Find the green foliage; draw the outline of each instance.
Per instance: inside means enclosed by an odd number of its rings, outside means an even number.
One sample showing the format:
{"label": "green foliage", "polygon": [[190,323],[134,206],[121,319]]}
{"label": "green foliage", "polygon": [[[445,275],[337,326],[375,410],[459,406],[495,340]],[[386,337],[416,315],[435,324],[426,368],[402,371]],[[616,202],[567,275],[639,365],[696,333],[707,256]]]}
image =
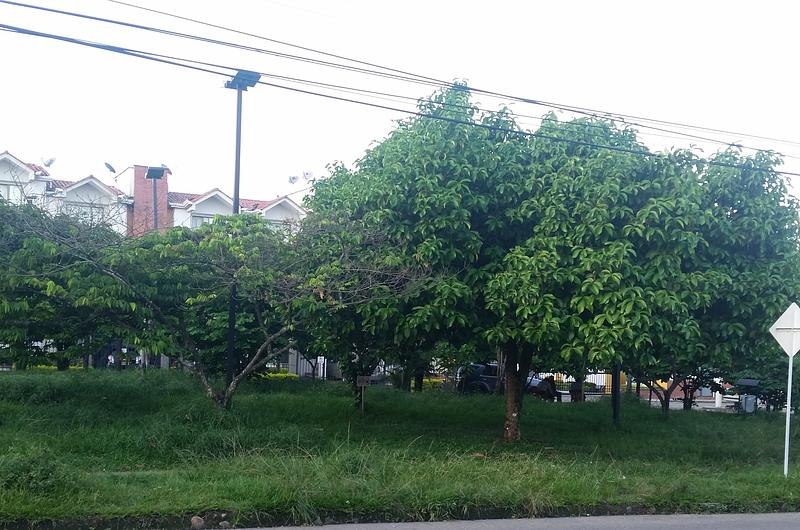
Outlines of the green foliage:
{"label": "green foliage", "polygon": [[[318,182],[307,204],[317,217],[357,219],[368,227],[381,227],[391,245],[379,259],[431,271],[428,281],[415,290],[360,306],[334,324],[322,328],[317,335],[336,334],[351,321],[360,334],[346,341],[338,358],[347,358],[352,344],[364,344],[360,357],[383,358],[402,365],[407,372],[424,371],[432,360],[434,350],[443,340],[452,343],[453,351],[487,349],[480,331],[485,324],[486,312],[480,302],[480,287],[490,266],[526,228],[507,215],[507,208],[524,197],[524,175],[531,162],[524,149],[526,141],[522,136],[422,117],[402,122],[388,138],[366,153],[353,171],[336,165],[330,178]],[[436,94],[420,106],[428,114],[475,123],[517,129],[508,112],[482,113],[470,104],[467,87],[460,86]]]}
{"label": "green foliage", "polygon": [[17,490],[35,495],[51,495],[60,490],[68,490],[74,487],[75,475],[69,468],[60,462],[55,454],[47,448],[39,446],[27,446],[20,448],[14,447],[0,455],[0,489]]}
{"label": "green foliage", "polygon": [[92,351],[112,335],[121,301],[107,295],[102,306],[90,304],[86,295],[98,296],[97,286],[87,293],[75,288],[72,279],[77,274],[93,274],[88,262],[97,257],[100,249],[119,242],[120,237],[106,226],[86,226],[81,221],[65,216],[53,217],[29,205],[14,206],[0,200],[0,345],[5,346],[5,355],[15,362],[17,369],[24,369],[30,364],[48,360],[59,361],[62,366],[68,365],[68,359],[87,351]]}
{"label": "green foliage", "polygon": [[[335,348],[345,360],[357,344],[369,345],[360,354],[402,365],[405,373],[417,373],[435,360],[483,359],[503,347],[544,370],[559,369],[580,377],[592,369],[606,369],[618,361],[644,381],[692,379],[698,381],[757,364],[776,351],[764,330],[798,289],[798,206],[774,168],[781,160],[769,152],[746,156],[731,148],[705,159],[689,151],[650,153],[633,131],[596,118],[559,122],[554,115],[545,116],[537,138],[512,133],[518,128],[510,111],[484,112],[472,105],[467,87],[457,85],[420,103],[426,113],[466,122],[462,124],[417,117],[403,122],[350,169],[335,165],[331,177],[318,182],[308,205],[319,217],[355,219],[369,226],[383,226],[392,246],[383,259],[398,263],[413,263],[430,270],[430,279],[419,290],[358,307],[312,332],[317,337],[339,337],[342,329],[358,332]],[[468,124],[501,125],[497,131]]]}

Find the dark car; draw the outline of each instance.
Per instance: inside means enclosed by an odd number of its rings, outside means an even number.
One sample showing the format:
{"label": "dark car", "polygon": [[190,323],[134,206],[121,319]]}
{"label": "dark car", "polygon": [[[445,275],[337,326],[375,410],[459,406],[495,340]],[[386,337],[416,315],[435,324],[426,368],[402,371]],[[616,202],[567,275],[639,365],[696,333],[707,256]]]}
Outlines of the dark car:
{"label": "dark car", "polygon": [[[472,363],[464,367],[459,368],[456,375],[456,387],[459,392],[468,393],[490,393],[495,392],[498,376],[498,367],[496,362],[490,362],[488,363]],[[525,392],[536,394],[538,386],[542,381],[531,374],[526,381]]]}

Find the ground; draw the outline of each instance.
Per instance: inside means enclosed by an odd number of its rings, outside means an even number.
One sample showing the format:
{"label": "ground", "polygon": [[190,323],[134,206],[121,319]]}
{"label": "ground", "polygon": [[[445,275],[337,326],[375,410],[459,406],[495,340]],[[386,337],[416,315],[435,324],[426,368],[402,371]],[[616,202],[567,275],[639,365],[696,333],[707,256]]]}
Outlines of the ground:
{"label": "ground", "polygon": [[523,442],[509,445],[500,441],[503,413],[501,396],[460,396],[438,391],[409,394],[387,388],[368,388],[366,416],[355,410],[347,384],[272,381],[248,384],[236,395],[232,412],[216,410],[188,374],[154,371],[145,374],[98,371],[59,373],[0,373],[0,525],[27,525],[32,521],[59,520],[64,528],[112,523],[184,526],[190,515],[203,512],[212,523],[224,518],[243,525],[298,523],[621,513],[763,511],[800,509],[800,469],[787,480],[782,477],[783,416],[746,417],[698,411],[673,411],[665,422],[658,411],[631,399],[623,402],[621,428],[612,427],[608,401],[578,404],[526,401],[522,416]]}

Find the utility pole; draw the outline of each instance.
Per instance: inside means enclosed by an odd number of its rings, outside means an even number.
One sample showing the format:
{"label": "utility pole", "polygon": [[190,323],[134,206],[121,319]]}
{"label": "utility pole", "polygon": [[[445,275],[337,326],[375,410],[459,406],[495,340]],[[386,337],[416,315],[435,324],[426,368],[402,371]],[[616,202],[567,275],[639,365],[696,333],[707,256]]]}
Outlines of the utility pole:
{"label": "utility pole", "polygon": [[162,179],[165,173],[168,169],[162,166],[163,167],[148,167],[144,178],[152,181],[153,203],[153,230],[157,231],[159,226],[158,223],[158,204],[157,185],[157,181]]}
{"label": "utility pole", "polygon": [[[241,138],[242,98],[242,93],[257,83],[261,77],[259,73],[247,71],[238,71],[236,75],[225,83],[225,88],[235,89],[237,93],[235,161],[233,199],[232,212],[235,215],[239,213],[239,201]],[[230,293],[229,304],[226,370],[226,386],[231,383],[236,373],[239,361],[235,348],[235,328],[237,308],[236,298],[237,292],[236,284],[232,282]]]}
{"label": "utility pole", "polygon": [[[169,171],[166,166],[162,165],[162,167],[148,167],[144,178],[151,180],[152,184],[153,200],[153,231],[157,232],[159,227],[158,222],[158,200],[157,187],[158,181],[162,179],[167,171]],[[143,373],[146,370],[148,362],[149,354],[145,352],[140,352],[140,362]]]}
{"label": "utility pole", "polygon": [[156,231],[158,230],[158,210],[157,187],[157,183],[156,179],[152,179],[153,203],[153,224],[154,222],[153,230]]}

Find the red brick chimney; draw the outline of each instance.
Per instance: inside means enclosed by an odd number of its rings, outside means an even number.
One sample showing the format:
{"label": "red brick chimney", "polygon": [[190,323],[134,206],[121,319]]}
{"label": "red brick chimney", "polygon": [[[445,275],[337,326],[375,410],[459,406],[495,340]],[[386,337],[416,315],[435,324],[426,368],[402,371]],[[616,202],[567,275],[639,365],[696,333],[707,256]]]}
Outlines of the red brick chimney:
{"label": "red brick chimney", "polygon": [[133,236],[138,236],[154,230],[153,199],[153,185],[156,184],[157,198],[158,229],[162,232],[174,226],[173,212],[168,203],[168,180],[169,170],[165,170],[162,178],[154,180],[145,178],[148,167],[135,165],[134,170],[133,195],[133,206],[129,209],[128,222],[128,235]]}

